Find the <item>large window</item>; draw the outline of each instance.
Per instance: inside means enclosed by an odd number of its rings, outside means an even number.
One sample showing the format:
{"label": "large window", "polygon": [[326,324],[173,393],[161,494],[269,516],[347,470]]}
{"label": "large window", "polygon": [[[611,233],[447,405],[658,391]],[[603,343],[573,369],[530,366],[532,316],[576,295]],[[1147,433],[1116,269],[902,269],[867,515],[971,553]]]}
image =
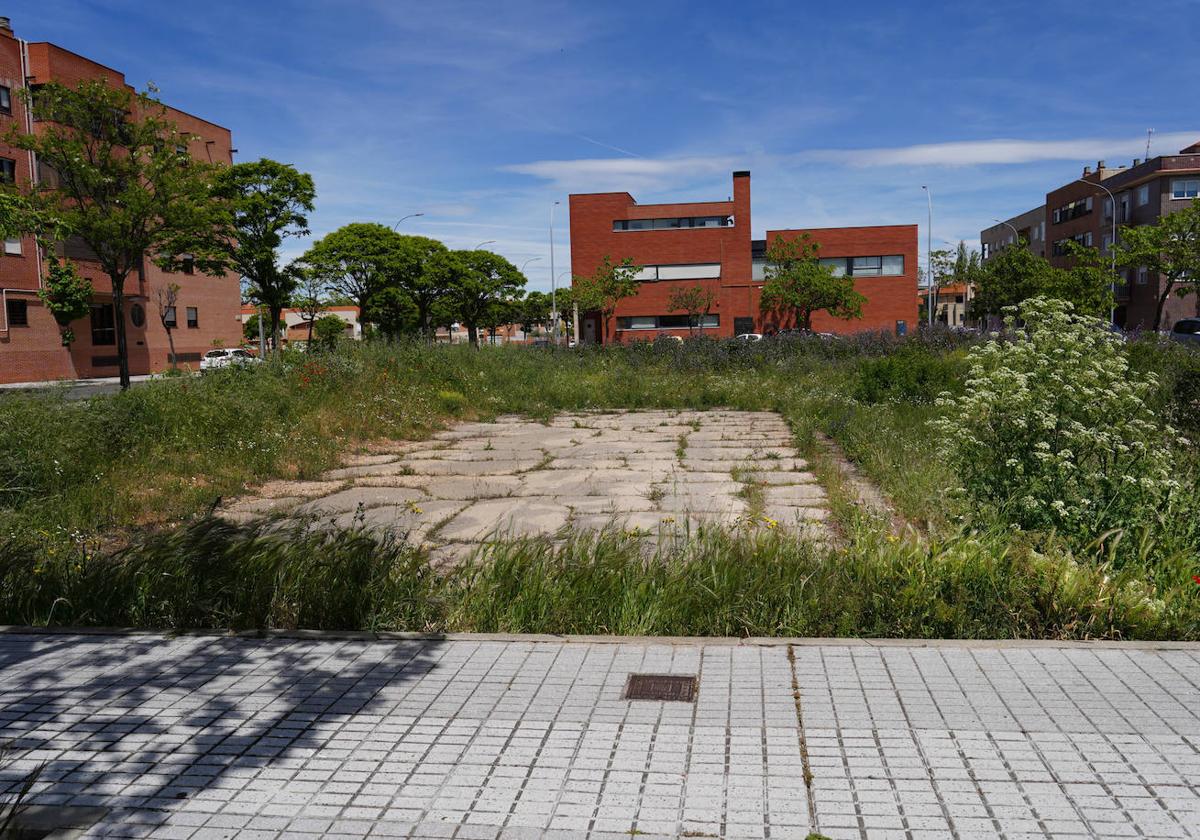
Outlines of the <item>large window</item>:
{"label": "large window", "polygon": [[1200,179],[1174,179],[1171,184],[1171,191],[1172,199],[1191,199],[1200,197]]}
{"label": "large window", "polygon": [[721,216],[673,217],[667,218],[614,220],[613,225],[613,231],[635,231],[725,227],[734,225],[734,216]]}
{"label": "large window", "polygon": [[[887,255],[882,256],[822,258],[818,259],[821,265],[833,268],[835,276],[843,276],[849,273],[854,276],[900,276],[904,274],[904,255]],[[752,274],[753,280],[766,280],[766,268],[772,263],[764,258],[753,259]]]}
{"label": "large window", "polygon": [[11,89],[6,86],[0,86],[0,114],[12,115],[11,98]]}
{"label": "large window", "polygon": [[198,320],[198,308],[194,307],[186,307],[187,327],[190,328],[198,328],[199,325]]}
{"label": "large window", "polygon": [[0,158],[0,182],[11,184],[15,182],[16,172],[16,164],[15,160],[6,158]]}
{"label": "large window", "polygon": [[[686,314],[671,314],[656,316],[626,316],[617,318],[617,330],[650,330],[673,329],[690,329],[690,316]],[[704,319],[703,328],[719,328],[719,314],[710,314]]]}
{"label": "large window", "polygon": [[113,304],[93,304],[91,310],[91,341],[93,346],[111,346],[116,344],[116,331]]}
{"label": "large window", "polygon": [[1136,193],[1136,202],[1137,206],[1143,206],[1149,203],[1149,198],[1150,188],[1149,184],[1144,184],[1139,186]]}
{"label": "large window", "polygon": [[28,314],[27,301],[16,299],[8,299],[6,302],[6,314],[8,326],[28,326]]}
{"label": "large window", "polygon": [[641,270],[634,278],[639,281],[678,280],[716,278],[721,277],[721,267],[719,263],[698,264],[652,265],[643,266]]}
{"label": "large window", "polygon": [[[1070,202],[1054,210],[1052,215],[1053,223],[1057,224],[1063,222],[1091,213],[1093,209],[1093,198],[1090,196]],[[1110,215],[1108,211],[1110,205],[1106,204],[1106,215]]]}

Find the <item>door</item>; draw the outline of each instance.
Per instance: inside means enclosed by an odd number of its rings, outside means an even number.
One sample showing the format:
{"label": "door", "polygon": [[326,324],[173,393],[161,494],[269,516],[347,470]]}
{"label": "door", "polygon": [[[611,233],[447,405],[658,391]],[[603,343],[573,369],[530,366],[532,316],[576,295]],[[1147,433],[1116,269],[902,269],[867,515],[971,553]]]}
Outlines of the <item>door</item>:
{"label": "door", "polygon": [[582,342],[592,344],[596,342],[596,320],[590,316],[583,319],[583,328]]}
{"label": "door", "polygon": [[735,336],[754,332],[754,321],[753,317],[734,317],[734,332]]}

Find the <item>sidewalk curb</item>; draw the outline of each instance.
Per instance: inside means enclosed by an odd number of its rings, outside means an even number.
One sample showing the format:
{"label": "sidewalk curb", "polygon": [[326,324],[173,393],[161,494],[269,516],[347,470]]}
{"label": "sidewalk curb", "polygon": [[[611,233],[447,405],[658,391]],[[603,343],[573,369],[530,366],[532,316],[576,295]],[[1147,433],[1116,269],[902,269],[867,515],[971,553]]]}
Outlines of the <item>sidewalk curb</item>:
{"label": "sidewalk curb", "polygon": [[293,630],[256,630],[228,631],[205,629],[176,631],[94,627],[45,627],[10,625],[0,625],[0,635],[100,636],[174,638],[196,637],[273,640],[412,641],[459,642],[520,642],[524,643],[644,645],[729,647],[821,647],[979,649],[1013,649],[1180,650],[1200,652],[1200,642],[1136,640],[1067,640],[1011,639],[980,640],[832,637],[729,637],[574,635],[499,633],[447,633]]}

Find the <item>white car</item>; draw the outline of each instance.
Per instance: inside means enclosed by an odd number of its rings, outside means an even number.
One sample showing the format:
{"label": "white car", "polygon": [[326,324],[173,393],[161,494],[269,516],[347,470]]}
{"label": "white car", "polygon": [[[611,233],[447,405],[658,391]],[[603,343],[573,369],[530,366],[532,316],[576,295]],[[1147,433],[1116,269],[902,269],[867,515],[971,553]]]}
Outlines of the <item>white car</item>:
{"label": "white car", "polygon": [[763,334],[754,333],[743,333],[735,336],[735,339],[746,342],[755,342],[763,340]]}
{"label": "white car", "polygon": [[207,351],[201,359],[200,368],[201,372],[237,365],[251,365],[263,363],[261,359],[241,348],[221,348]]}

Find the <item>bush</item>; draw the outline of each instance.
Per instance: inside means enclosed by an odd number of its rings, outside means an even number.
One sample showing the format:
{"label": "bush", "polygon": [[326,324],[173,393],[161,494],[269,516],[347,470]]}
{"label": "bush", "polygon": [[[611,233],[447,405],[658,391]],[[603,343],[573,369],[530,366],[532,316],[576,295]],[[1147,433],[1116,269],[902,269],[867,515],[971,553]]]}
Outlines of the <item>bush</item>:
{"label": "bush", "polygon": [[872,405],[889,401],[922,404],[933,403],[942,393],[956,389],[964,369],[959,356],[952,355],[936,356],[916,346],[904,348],[890,355],[866,359],[860,364],[853,393],[858,400]]}
{"label": "bush", "polygon": [[1149,404],[1159,383],[1152,372],[1139,377],[1131,371],[1123,341],[1096,319],[1076,315],[1070,303],[1037,297],[1024,302],[1006,318],[1012,334],[1007,342],[991,341],[969,353],[971,367],[962,397],[940,400],[947,412],[933,423],[976,515],[997,516],[1025,530],[1057,530],[1079,548],[1111,530],[1123,530],[1151,522],[1179,486],[1173,478],[1170,447],[1176,439],[1174,430],[1156,417]]}

